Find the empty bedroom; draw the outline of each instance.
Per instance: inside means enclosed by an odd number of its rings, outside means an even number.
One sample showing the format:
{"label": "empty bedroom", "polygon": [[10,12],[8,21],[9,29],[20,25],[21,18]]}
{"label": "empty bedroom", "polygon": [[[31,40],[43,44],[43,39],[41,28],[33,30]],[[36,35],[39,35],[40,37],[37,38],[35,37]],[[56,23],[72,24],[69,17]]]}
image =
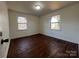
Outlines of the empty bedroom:
{"label": "empty bedroom", "polygon": [[78,58],[79,56],[79,24],[79,1],[0,1],[0,40],[1,44],[0,45],[0,58]]}

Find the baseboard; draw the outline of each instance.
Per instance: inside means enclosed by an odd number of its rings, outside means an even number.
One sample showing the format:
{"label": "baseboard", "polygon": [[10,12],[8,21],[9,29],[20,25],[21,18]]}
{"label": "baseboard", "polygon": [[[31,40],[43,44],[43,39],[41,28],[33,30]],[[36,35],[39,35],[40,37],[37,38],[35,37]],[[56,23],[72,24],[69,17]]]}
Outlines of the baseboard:
{"label": "baseboard", "polygon": [[78,43],[76,43],[65,40],[55,37],[50,36],[45,34],[39,33],[36,34],[34,34],[26,36],[25,36],[14,38],[11,39],[19,39],[29,37],[29,36],[40,35],[48,36],[49,37],[54,38],[59,41],[71,43],[76,44]]}
{"label": "baseboard", "polygon": [[48,35],[40,33],[43,35],[55,38],[59,40],[60,40],[68,42],[76,44],[79,44],[71,41],[65,40],[64,39],[63,37],[63,39],[56,37],[55,37]]}
{"label": "baseboard", "polygon": [[27,36],[25,36],[13,38],[10,39],[19,39],[31,36],[41,34],[39,33],[35,34],[29,35]]}

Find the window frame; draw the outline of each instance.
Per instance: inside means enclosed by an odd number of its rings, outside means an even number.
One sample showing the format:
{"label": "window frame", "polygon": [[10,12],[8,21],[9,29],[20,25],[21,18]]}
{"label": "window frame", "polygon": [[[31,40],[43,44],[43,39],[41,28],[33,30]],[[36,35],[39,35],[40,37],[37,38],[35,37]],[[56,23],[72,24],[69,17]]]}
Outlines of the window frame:
{"label": "window frame", "polygon": [[[56,22],[51,22],[52,18],[53,17],[58,15],[53,15],[50,19],[50,29],[56,31],[60,31],[61,29],[61,19],[58,20],[60,21]],[[58,23],[59,25],[59,27],[60,29],[51,29],[51,24],[54,23]],[[60,15],[58,16],[60,17]]]}
{"label": "window frame", "polygon": [[[17,29],[20,31],[26,31],[28,28],[28,21],[26,17],[24,16],[18,16],[17,19]],[[25,23],[19,23],[18,21],[18,17],[24,17],[25,18],[27,22]],[[18,25],[20,24],[26,24],[27,28],[26,26],[26,29],[19,29]]]}

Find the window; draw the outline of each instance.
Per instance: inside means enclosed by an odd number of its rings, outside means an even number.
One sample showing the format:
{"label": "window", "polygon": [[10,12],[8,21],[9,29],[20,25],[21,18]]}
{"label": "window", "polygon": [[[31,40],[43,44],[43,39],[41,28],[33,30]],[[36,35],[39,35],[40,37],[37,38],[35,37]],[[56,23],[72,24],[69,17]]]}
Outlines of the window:
{"label": "window", "polygon": [[55,15],[57,16],[53,16],[51,19],[51,29],[56,30],[60,30],[60,15]]}
{"label": "window", "polygon": [[17,19],[18,25],[18,30],[26,30],[27,28],[27,21],[25,17],[18,17],[18,21]]}

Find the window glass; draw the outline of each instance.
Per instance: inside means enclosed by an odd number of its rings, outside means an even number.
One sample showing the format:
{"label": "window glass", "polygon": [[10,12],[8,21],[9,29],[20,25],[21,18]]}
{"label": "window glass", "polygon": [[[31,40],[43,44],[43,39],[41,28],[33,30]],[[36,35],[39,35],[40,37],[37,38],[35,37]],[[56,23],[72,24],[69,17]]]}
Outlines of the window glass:
{"label": "window glass", "polygon": [[55,15],[57,16],[53,16],[51,19],[51,29],[58,30],[60,30],[60,15]]}
{"label": "window glass", "polygon": [[26,30],[27,28],[27,21],[25,17],[18,17],[18,21],[17,19],[18,25],[18,30]]}

